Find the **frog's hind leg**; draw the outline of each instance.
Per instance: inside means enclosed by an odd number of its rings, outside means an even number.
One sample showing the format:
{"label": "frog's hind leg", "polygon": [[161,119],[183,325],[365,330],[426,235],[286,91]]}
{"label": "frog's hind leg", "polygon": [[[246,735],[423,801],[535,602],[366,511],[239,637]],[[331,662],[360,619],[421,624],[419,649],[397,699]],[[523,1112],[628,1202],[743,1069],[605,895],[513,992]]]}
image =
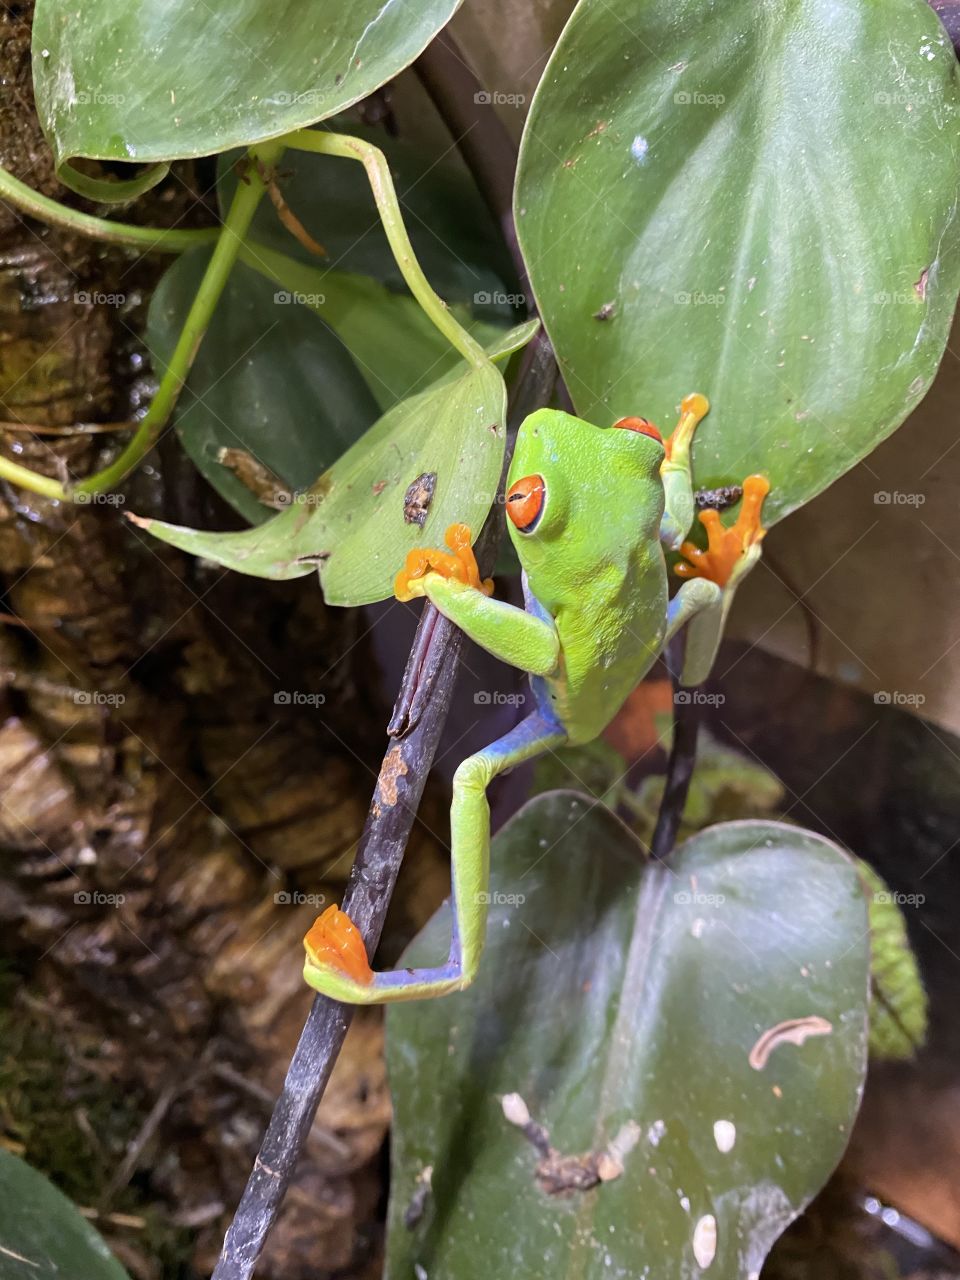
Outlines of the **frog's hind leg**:
{"label": "frog's hind leg", "polygon": [[358,933],[345,914],[332,907],[315,925],[305,939],[307,956],[303,975],[311,987],[330,997],[350,1003],[372,1004],[441,996],[467,987],[478,971],[485,938],[489,899],[490,811],[485,791],[494,777],[565,742],[567,737],[557,723],[536,710],[502,738],[462,762],[454,775],[451,811],[451,864],[453,928],[447,963],[436,967],[373,972],[357,950]]}

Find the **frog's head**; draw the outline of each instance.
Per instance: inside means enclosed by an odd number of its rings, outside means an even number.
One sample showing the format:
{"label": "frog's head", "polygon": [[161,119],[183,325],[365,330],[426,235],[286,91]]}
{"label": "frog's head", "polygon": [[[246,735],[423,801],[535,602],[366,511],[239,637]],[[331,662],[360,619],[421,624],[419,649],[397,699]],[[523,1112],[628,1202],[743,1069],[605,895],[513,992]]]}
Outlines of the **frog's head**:
{"label": "frog's head", "polygon": [[632,511],[635,519],[643,506],[663,504],[659,470],[665,454],[661,434],[651,422],[639,417],[621,419],[609,427],[599,427],[555,409],[543,409],[526,418],[520,429],[509,475],[505,501],[511,537],[518,550],[534,542],[543,543],[580,528],[597,530],[604,517],[617,521],[619,512]]}

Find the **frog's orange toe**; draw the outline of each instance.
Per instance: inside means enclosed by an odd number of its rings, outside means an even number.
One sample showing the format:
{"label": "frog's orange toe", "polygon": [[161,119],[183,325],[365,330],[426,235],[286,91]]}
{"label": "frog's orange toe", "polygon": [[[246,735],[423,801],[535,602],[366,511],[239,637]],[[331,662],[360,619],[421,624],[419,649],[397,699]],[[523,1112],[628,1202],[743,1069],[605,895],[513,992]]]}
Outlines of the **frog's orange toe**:
{"label": "frog's orange toe", "polygon": [[494,587],[493,579],[480,579],[479,569],[472,546],[472,534],[468,525],[456,523],[449,526],[444,539],[458,561],[458,568],[451,573],[452,577],[488,595],[492,595]]}
{"label": "frog's orange toe", "polygon": [[770,490],[770,484],[767,478],[758,474],[752,474],[743,481],[743,497],[741,513],[737,523],[747,534],[751,534],[753,542],[763,535],[764,531],[761,526],[761,517],[763,502]]}
{"label": "frog's orange toe", "polygon": [[364,943],[359,931],[346,913],[334,905],[326,909],[317,919],[304,938],[304,945],[308,958],[315,966],[334,968],[352,980],[367,986],[373,981],[374,974],[369,964]]}

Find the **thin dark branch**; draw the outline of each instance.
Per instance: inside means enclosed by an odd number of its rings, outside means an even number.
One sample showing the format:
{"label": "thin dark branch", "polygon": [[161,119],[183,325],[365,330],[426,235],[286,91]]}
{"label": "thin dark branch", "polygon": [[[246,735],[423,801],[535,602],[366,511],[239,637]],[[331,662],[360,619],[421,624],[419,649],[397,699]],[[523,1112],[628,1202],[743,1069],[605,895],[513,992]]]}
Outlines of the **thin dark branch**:
{"label": "thin dark branch", "polygon": [[[343,908],[361,930],[369,956],[376,951],[407,841],[448,713],[462,645],[462,633],[430,605],[425,605],[388,730],[390,739],[344,897]],[[352,1010],[318,995],[310,1011],[251,1174],[227,1235],[212,1280],[249,1280],[279,1210],[349,1026]],[[418,69],[499,225],[522,278],[526,279],[512,220],[512,192],[517,150],[493,111],[476,99],[481,87],[469,73],[447,34],[421,57]],[[525,352],[510,402],[506,456],[500,488],[501,494],[517,426],[531,411],[550,402],[559,380],[554,353],[542,330]],[[491,573],[503,526],[499,502],[493,507],[475,546],[482,573]]]}
{"label": "thin dark branch", "polygon": [[[682,688],[678,677],[673,674],[673,738],[668,762],[664,789],[651,842],[651,857],[660,860],[666,859],[675,846],[695,765],[700,718],[700,704],[691,690]],[[682,661],[682,645],[676,642],[668,654],[668,666],[679,671]]]}
{"label": "thin dark branch", "polygon": [[[346,890],[343,907],[360,929],[370,956],[376,950],[409,835],[449,709],[462,643],[462,632],[428,606],[423,612],[393,720],[399,731],[390,740]],[[318,995],[310,1011],[252,1171],[226,1238],[212,1280],[249,1280],[280,1207],[349,1026],[352,1010]],[[510,417],[511,432],[533,408],[549,401],[557,375],[553,352],[543,333],[529,346],[512,398]],[[501,505],[494,505],[475,548],[482,573],[491,573],[503,525]]]}

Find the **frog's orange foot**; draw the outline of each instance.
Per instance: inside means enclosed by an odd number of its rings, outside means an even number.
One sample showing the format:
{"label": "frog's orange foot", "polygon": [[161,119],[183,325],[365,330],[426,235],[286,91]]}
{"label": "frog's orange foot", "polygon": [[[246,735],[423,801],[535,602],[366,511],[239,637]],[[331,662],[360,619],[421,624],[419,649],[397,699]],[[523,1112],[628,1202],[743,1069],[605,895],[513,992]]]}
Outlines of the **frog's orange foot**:
{"label": "frog's orange foot", "polygon": [[361,934],[348,915],[334,905],[326,909],[317,919],[304,938],[304,945],[309,962],[319,968],[331,968],[358,983],[369,986],[375,976],[370,966]]}
{"label": "frog's orange foot", "polygon": [[704,577],[724,588],[753,548],[757,547],[766,532],[761,523],[763,502],[770,488],[768,480],[761,475],[753,475],[744,480],[741,509],[734,524],[729,527],[724,526],[718,512],[712,509],[701,512],[699,518],[707,533],[708,547],[704,551],[691,542],[684,542],[680,548],[681,561],[676,565],[675,572],[682,578]]}
{"label": "frog's orange foot", "polygon": [[447,528],[445,539],[449,552],[438,549],[415,549],[408,553],[403,569],[396,576],[394,588],[395,597],[403,602],[425,594],[423,580],[428,573],[437,573],[449,580],[457,581],[490,595],[493,591],[493,579],[481,580],[477,563],[472,547],[471,531],[467,525],[453,524]]}

